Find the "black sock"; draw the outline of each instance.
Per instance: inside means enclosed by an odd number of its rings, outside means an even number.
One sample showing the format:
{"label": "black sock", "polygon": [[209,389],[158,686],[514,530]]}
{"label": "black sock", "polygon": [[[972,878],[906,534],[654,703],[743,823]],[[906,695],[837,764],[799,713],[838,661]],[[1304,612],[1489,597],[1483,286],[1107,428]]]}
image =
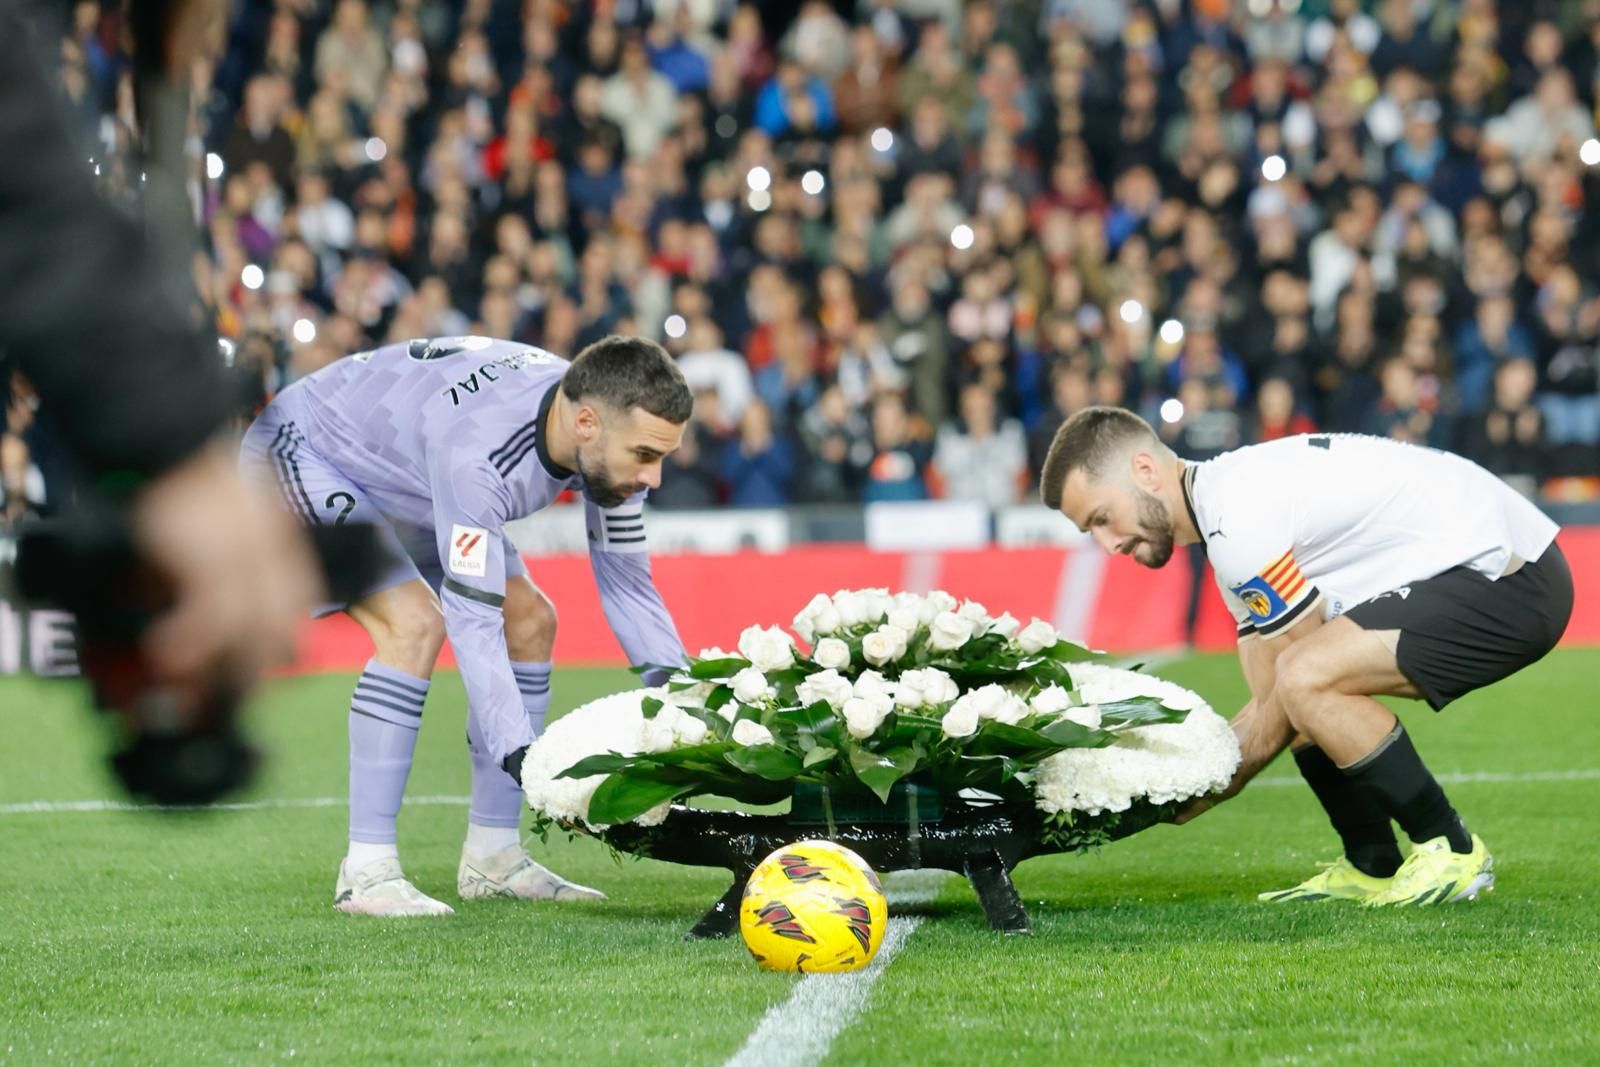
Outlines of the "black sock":
{"label": "black sock", "polygon": [[1351,782],[1359,786],[1404,830],[1413,842],[1423,842],[1442,836],[1448,838],[1451,849],[1459,854],[1472,851],[1471,837],[1435,779],[1422,762],[1404,728],[1397,723],[1394,729],[1371,753],[1349,766],[1341,769]]}
{"label": "black sock", "polygon": [[1310,745],[1294,751],[1293,755],[1301,773],[1321,804],[1343,844],[1346,858],[1359,870],[1371,876],[1383,878],[1392,876],[1400,865],[1402,859],[1389,817],[1378,803],[1341,771],[1320,748]]}

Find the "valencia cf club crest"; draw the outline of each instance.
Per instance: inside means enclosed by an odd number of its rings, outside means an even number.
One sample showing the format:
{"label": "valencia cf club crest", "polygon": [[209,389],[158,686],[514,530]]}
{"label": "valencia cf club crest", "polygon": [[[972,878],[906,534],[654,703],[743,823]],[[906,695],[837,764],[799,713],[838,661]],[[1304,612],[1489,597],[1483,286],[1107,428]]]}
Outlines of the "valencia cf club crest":
{"label": "valencia cf club crest", "polygon": [[1257,577],[1230,589],[1242,603],[1254,621],[1258,622],[1270,620],[1286,610],[1287,605],[1282,595],[1264,577]]}
{"label": "valencia cf club crest", "polygon": [[774,901],[761,908],[756,914],[758,924],[771,927],[773,933],[789,939],[814,944],[816,940],[796,919],[790,908],[782,902]]}
{"label": "valencia cf club crest", "polygon": [[826,873],[805,856],[786,852],[778,857],[784,873],[791,882],[802,883],[826,878]]}

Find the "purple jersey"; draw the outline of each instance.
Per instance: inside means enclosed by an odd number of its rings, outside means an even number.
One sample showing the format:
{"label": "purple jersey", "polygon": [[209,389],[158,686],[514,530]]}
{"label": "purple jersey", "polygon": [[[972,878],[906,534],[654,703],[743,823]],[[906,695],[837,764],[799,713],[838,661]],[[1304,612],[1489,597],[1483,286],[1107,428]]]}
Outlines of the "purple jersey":
{"label": "purple jersey", "polygon": [[[545,508],[566,489],[583,490],[582,478],[555,463],[546,449],[545,422],[568,362],[544,350],[522,344],[470,336],[413,340],[349,356],[288,387],[271,405],[291,413],[308,446],[352,482],[394,528],[420,566],[430,539],[438,573],[446,625],[473,707],[480,709],[490,752],[498,759],[533,740],[506,647],[502,611],[508,567],[503,524]],[[640,494],[614,508],[601,508],[585,497],[591,560],[606,617],[628,658],[636,664],[676,665],[686,659],[680,640],[651,578]]]}

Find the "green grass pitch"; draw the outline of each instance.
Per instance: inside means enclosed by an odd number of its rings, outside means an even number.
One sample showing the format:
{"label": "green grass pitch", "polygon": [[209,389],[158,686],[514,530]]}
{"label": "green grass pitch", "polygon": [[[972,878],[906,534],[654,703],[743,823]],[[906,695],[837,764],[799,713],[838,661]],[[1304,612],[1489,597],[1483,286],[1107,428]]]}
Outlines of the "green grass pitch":
{"label": "green grass pitch", "polygon": [[[786,999],[797,978],[758,971],[738,940],[687,944],[680,935],[725,886],[724,873],[612,858],[596,843],[556,841],[534,853],[560,872],[611,894],[596,906],[479,902],[442,921],[377,922],[336,914],[329,903],[344,836],[345,710],[352,678],[331,675],[273,683],[252,717],[271,762],[249,801],[329,799],[328,803],[182,815],[111,811],[21,810],[26,804],[117,798],[101,767],[99,725],[80,709],[74,683],[0,682],[0,1063],[400,1063],[719,1064],[737,1050],[769,1007]],[[953,879],[875,985],[863,1012],[831,1045],[830,1064],[1106,1063],[1600,1063],[1600,860],[1595,847],[1600,818],[1600,651],[1567,651],[1438,715],[1409,704],[1402,716],[1460,811],[1496,854],[1499,888],[1477,904],[1402,913],[1367,913],[1340,905],[1260,906],[1254,892],[1293,884],[1337,851],[1322,814],[1284,760],[1241,797],[1187,827],[1160,827],[1087,856],[1036,859],[1016,876],[1036,924],[1035,937],[1006,939],[989,932],[968,886]],[[464,693],[457,676],[441,675],[430,698],[415,768],[400,830],[403,861],[420,887],[454,903],[454,875],[465,819]],[[1229,714],[1245,694],[1230,657],[1198,657],[1161,669]],[[623,671],[563,670],[555,676],[558,709],[631,683]]]}

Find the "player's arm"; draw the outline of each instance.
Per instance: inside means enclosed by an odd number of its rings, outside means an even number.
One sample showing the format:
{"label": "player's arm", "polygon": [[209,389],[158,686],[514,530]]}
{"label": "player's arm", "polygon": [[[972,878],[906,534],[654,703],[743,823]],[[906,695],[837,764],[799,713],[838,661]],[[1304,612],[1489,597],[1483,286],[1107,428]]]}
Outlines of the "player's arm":
{"label": "player's arm", "polygon": [[[591,562],[607,621],[630,662],[635,665],[673,666],[686,662],[686,654],[674,623],[653,582],[644,527],[642,493],[615,508],[602,509],[591,501],[585,500]],[[664,684],[666,671],[650,671],[643,676],[647,685]]]}
{"label": "player's arm", "polygon": [[1321,625],[1318,590],[1301,574],[1292,550],[1279,548],[1287,539],[1286,532],[1267,530],[1264,538],[1241,536],[1239,545],[1213,544],[1208,551],[1222,594],[1237,623],[1240,666],[1252,697],[1230,722],[1241,748],[1241,763],[1224,792],[1193,801],[1180,812],[1176,822],[1185,822],[1241,791],[1245,785],[1291,743],[1296,733],[1276,692],[1276,659],[1288,645],[1306,636]]}
{"label": "player's arm", "polygon": [[503,526],[511,509],[510,495],[498,474],[481,456],[458,456],[447,451],[430,461],[435,530],[443,577],[440,593],[446,628],[472,706],[478,716],[490,755],[498,762],[526,747],[534,737],[510,663],[504,628],[505,575]]}

